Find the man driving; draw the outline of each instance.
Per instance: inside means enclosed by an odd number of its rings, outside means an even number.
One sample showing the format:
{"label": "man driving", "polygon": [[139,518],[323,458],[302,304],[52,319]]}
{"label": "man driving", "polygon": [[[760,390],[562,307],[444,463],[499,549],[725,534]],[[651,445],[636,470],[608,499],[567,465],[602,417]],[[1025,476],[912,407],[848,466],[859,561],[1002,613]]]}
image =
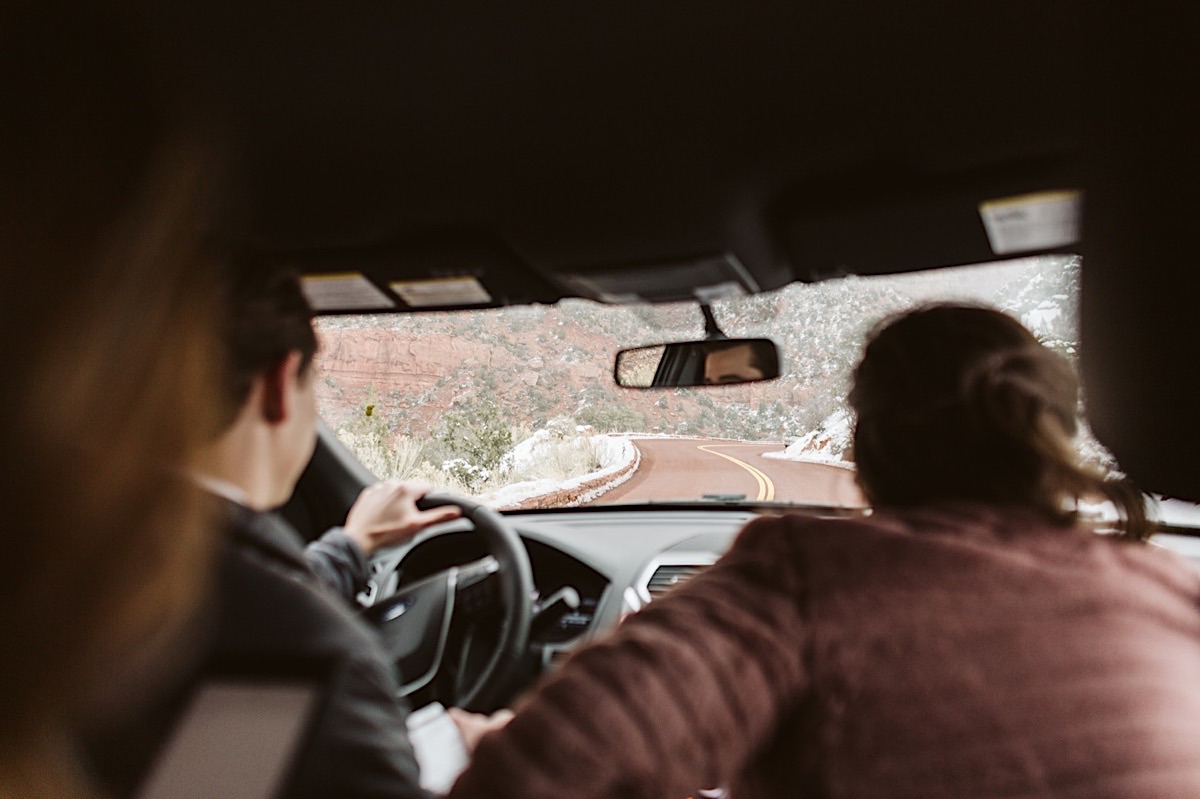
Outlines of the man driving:
{"label": "man driving", "polygon": [[315,447],[317,414],[312,359],[317,347],[310,309],[295,275],[244,254],[228,258],[221,330],[226,358],[222,396],[223,425],[204,449],[191,476],[213,494],[224,531],[216,587],[205,623],[211,631],[188,677],[117,734],[110,734],[94,745],[96,770],[114,795],[128,795],[145,776],[189,687],[204,679],[205,664],[215,661],[258,664],[322,660],[338,664],[319,724],[312,732],[289,782],[288,799],[389,797],[395,799],[429,797],[418,783],[419,772],[406,731],[407,706],[399,697],[394,666],[374,630],[358,617],[350,601],[367,578],[367,557],[379,547],[400,544],[426,527],[456,517],[461,511],[449,506],[421,512],[415,505],[425,488],[389,480],[365,489],[351,508],[344,527],[332,530],[306,549],[297,531],[273,511],[289,498]]}
{"label": "man driving", "polygon": [[[317,416],[313,359],[318,345],[311,321],[312,312],[295,276],[271,266],[261,269],[237,264],[224,279],[228,309],[222,330],[226,360],[225,379],[221,389],[223,429],[201,454],[194,477],[212,493],[241,507],[260,512],[272,511],[288,500],[315,447]],[[305,558],[312,570],[340,594],[351,601],[369,577],[368,559],[378,549],[403,543],[425,527],[459,516],[458,508],[444,507],[422,512],[414,505],[427,488],[387,480],[365,489],[349,511],[344,527],[334,528],[305,548]]]}

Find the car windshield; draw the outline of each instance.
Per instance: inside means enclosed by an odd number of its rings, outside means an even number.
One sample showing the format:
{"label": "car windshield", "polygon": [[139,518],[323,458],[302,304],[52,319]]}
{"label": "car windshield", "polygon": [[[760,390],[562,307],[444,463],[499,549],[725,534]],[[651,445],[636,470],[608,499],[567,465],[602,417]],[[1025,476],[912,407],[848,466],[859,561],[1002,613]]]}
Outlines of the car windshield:
{"label": "car windshield", "polygon": [[[880,320],[914,305],[946,299],[986,303],[1013,313],[1046,344],[1073,360],[1076,353],[1079,258],[1049,256],[883,277],[852,277],[815,284],[793,284],[774,292],[719,301],[712,306],[717,321],[728,336],[769,337],[779,345],[782,375],[776,380],[739,385],[645,390],[619,388],[612,378],[613,357],[619,348],[704,337],[704,319],[697,304],[605,305],[583,300],[478,311],[320,317],[317,392],[322,416],[344,444],[378,477],[421,480],[503,509],[710,499],[861,507],[863,499],[855,484],[847,389],[865,337]],[[1113,467],[1107,455],[1085,430],[1078,443],[1088,459],[1104,468]]]}

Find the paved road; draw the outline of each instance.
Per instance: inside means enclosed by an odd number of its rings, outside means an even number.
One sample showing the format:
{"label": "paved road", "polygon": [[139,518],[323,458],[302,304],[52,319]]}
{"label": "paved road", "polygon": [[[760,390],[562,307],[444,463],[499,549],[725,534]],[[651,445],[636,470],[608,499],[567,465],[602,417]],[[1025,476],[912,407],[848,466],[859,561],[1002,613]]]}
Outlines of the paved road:
{"label": "paved road", "polygon": [[832,466],[764,458],[762,453],[782,450],[782,445],[751,444],[705,439],[635,439],[634,443],[643,455],[637,472],[630,480],[600,497],[596,504],[643,501],[649,499],[697,499],[706,494],[743,494],[747,500],[760,500],[838,505],[861,505],[864,501],[854,481],[853,472]]}

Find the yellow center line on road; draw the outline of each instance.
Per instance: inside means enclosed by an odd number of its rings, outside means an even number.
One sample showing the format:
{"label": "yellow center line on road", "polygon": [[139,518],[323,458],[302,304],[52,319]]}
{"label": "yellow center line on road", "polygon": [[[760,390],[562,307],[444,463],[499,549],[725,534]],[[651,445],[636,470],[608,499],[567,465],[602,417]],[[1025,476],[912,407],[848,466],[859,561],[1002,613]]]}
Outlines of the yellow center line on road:
{"label": "yellow center line on road", "polygon": [[755,501],[773,501],[775,496],[775,486],[768,476],[750,464],[726,454],[715,451],[712,447],[719,446],[747,446],[745,445],[699,445],[697,449],[721,457],[747,470],[756,480],[760,491]]}

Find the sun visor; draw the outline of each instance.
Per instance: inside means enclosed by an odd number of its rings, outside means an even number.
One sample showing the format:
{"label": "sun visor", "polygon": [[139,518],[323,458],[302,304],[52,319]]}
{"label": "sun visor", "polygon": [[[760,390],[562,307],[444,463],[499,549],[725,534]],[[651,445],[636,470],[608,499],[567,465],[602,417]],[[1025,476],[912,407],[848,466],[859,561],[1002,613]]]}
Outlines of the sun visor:
{"label": "sun visor", "polygon": [[305,292],[316,313],[328,315],[358,313],[483,308],[515,304],[556,302],[562,295],[548,281],[502,246],[465,236],[405,243],[384,248],[360,249],[305,254],[294,262],[301,273]]}
{"label": "sun visor", "polygon": [[1080,195],[1073,170],[1060,160],[1017,167],[949,175],[898,174],[844,185],[811,186],[791,193],[772,213],[778,246],[793,266],[795,279],[810,282],[849,275],[887,274],[992,261],[1013,255],[1073,251],[1079,240]]}
{"label": "sun visor", "polygon": [[617,267],[605,267],[561,273],[558,278],[571,291],[583,297],[606,303],[618,304],[625,303],[697,301],[707,303],[720,299],[759,292],[761,288],[737,257],[730,252],[688,259],[642,263]]}

